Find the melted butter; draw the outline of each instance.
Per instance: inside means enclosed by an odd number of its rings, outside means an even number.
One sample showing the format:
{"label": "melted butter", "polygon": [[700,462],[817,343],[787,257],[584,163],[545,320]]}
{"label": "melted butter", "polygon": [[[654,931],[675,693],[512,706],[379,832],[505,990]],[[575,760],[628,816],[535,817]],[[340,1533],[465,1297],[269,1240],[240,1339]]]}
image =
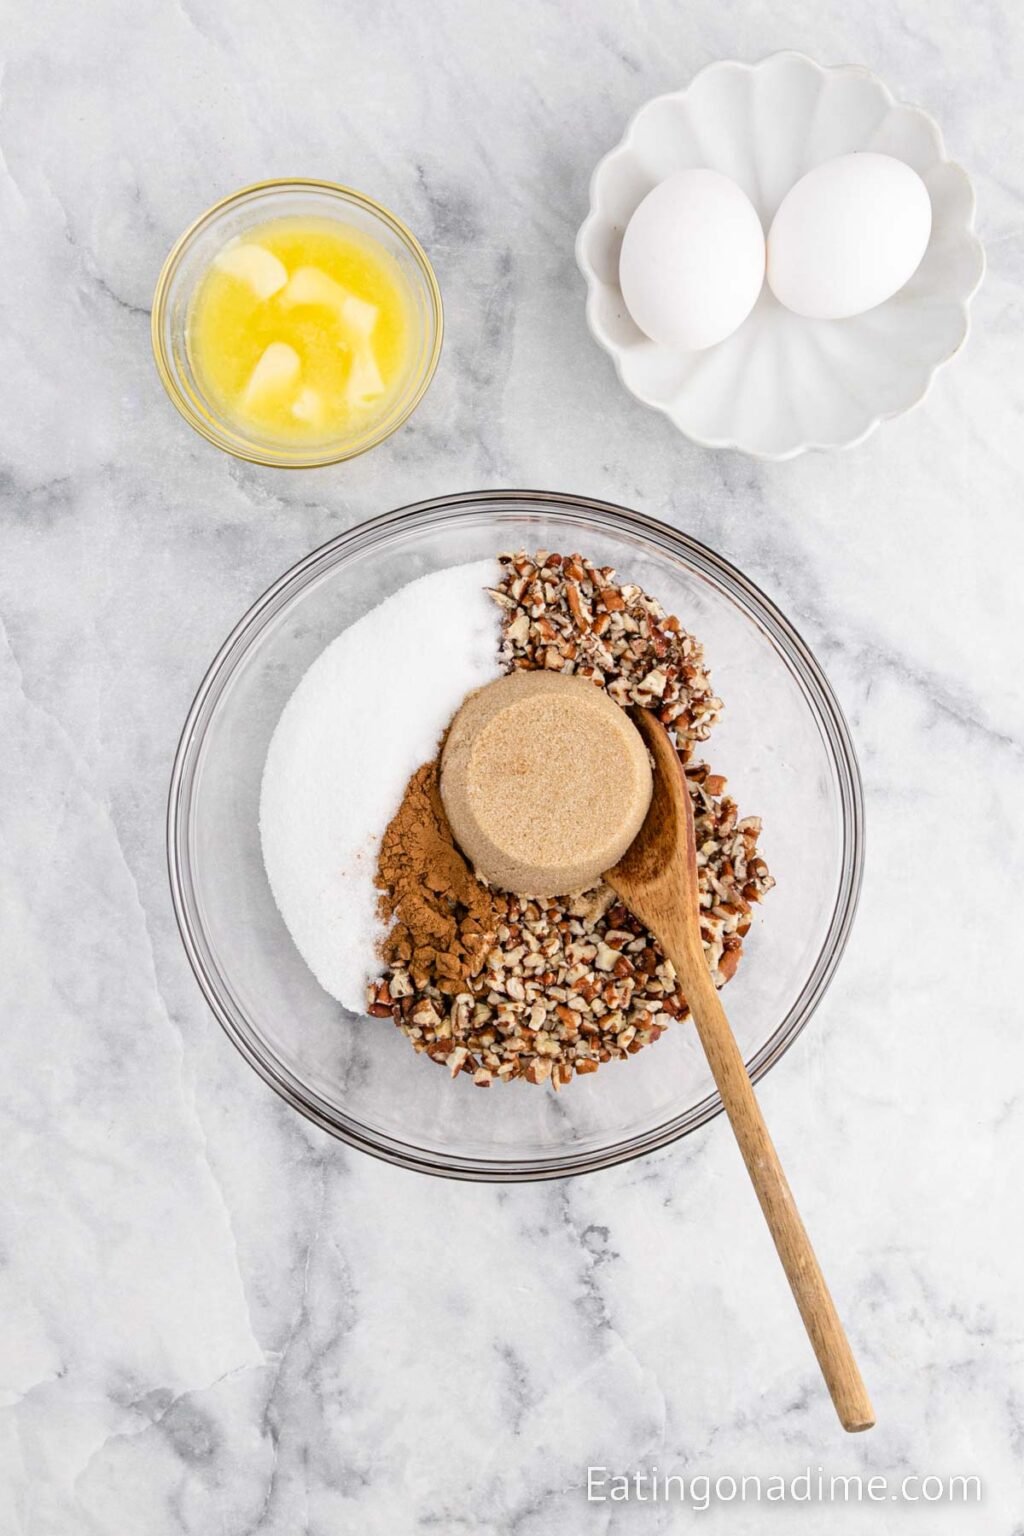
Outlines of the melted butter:
{"label": "melted butter", "polygon": [[414,334],[409,290],[397,262],[378,242],[338,220],[283,218],[253,228],[223,248],[203,278],[190,308],[187,343],[197,379],[218,413],[257,433],[297,444],[354,436],[388,409],[407,374]]}

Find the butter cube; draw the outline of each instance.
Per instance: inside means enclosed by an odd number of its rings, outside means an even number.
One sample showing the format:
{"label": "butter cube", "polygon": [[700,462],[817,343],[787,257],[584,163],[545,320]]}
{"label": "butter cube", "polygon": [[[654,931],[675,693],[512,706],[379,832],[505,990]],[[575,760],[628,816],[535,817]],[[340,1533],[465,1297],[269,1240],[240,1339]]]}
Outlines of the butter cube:
{"label": "butter cube", "polygon": [[301,361],[298,353],[285,342],[273,342],[263,352],[250,377],[244,393],[243,402],[248,407],[258,407],[295,384],[301,372]]}
{"label": "butter cube", "polygon": [[282,262],[271,252],[256,243],[247,242],[231,244],[219,253],[214,262],[219,269],[248,284],[260,299],[266,300],[285,287],[288,281],[288,273]]}

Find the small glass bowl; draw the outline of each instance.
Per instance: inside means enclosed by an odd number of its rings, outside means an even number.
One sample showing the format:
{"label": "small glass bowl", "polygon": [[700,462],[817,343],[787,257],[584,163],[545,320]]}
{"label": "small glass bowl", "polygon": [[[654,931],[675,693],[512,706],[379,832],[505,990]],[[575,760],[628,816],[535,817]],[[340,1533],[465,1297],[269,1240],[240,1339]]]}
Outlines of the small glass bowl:
{"label": "small glass bowl", "polygon": [[755,1081],[780,1059],[812,1015],[841,957],[855,913],[864,852],[860,777],[845,720],[820,668],[787,619],[741,572],[696,540],[643,514],[583,497],[509,491],[446,496],[364,522],[315,551],[279,579],[241,620],[212,662],[185,723],[172,775],[168,819],[168,856],[174,909],[189,959],[212,1011],[250,1064],[293,1108],[352,1146],[418,1171],[484,1181],[538,1180],[604,1168],[665,1145],[703,1125],[723,1108],[692,1026],[682,1024],[634,1056],[572,1081],[560,1094],[518,1081],[482,1090],[418,1055],[390,1021],[352,1016],[321,988],[298,953],[273,900],[264,869],[258,822],[260,786],[268,745],[285,704],[314,658],[348,625],[417,576],[519,547],[582,552],[644,586],[703,640],[714,685],[726,706],[705,753],[745,813],[763,815],[762,851],[778,883],[756,910],[741,966],[724,994],[731,1023]]}
{"label": "small glass bowl", "polygon": [[[430,384],[440,356],[443,333],[443,311],[439,286],[427,255],[410,230],[390,211],[358,191],[327,181],[288,179],[259,182],[228,196],[209,209],[182,234],[167,257],[157,283],[152,310],[152,343],[159,375],[174,405],[194,429],[214,444],[239,458],[272,467],[303,468],[337,463],[360,454],[389,437],[412,413]],[[207,395],[193,367],[188,344],[188,324],[192,298],[215,256],[229,240],[271,219],[288,216],[333,218],[376,240],[397,263],[407,283],[413,312],[414,344],[405,379],[381,416],[369,418],[361,431],[343,438],[310,444],[287,444],[246,431],[242,424],[225,416]]]}

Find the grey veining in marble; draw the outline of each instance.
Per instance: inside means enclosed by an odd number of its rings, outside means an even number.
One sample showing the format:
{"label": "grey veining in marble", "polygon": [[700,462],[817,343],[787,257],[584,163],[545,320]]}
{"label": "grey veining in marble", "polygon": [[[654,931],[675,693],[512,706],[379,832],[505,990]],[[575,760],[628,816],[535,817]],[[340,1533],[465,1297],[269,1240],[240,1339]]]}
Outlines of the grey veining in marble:
{"label": "grey veining in marble", "polygon": [[[782,0],[771,6],[605,0],[510,4],[232,0],[4,0],[0,45],[0,997],[4,1050],[0,1117],[0,1532],[12,1536],[507,1536],[673,1530],[1019,1536],[1024,1518],[1024,1108],[1019,941],[1023,882],[1021,645],[1024,184],[1016,139],[1024,33],[1015,5]],[[507,483],[579,491],[640,506],[718,546],[781,603],[819,654],[849,714],[865,774],[871,843],[861,915],[839,975],[812,1025],[763,1086],[763,1101],[873,1386],[880,1426],[853,1441],[838,1431],[723,1123],[648,1160],[574,1183],[504,1190],[427,1181],[346,1151],[287,1111],[242,1062],[204,1007],[179,944],[166,891],[164,793],[179,727],[207,662],[234,621],[275,576],[314,546],[365,516],[426,495]],[[772,466],[693,448],[625,395],[586,332],[572,245],[592,165],[639,104],[718,56],[752,58],[791,45],[827,62],[863,62],[935,114],[976,183],[989,265],[970,340],[923,406],[848,454]],[[166,402],[150,359],[148,305],[162,257],[185,223],[226,190],[275,173],[322,176],[364,187],[404,214],[433,254],[447,303],[448,342],[437,382],[411,425],[375,453],[339,469],[287,476],[230,462],[191,433]],[[668,1505],[587,1504],[586,1464],[722,1473],[979,1473],[986,1486],[982,1509],[888,1503],[811,1512],[725,1504],[702,1518]]]}

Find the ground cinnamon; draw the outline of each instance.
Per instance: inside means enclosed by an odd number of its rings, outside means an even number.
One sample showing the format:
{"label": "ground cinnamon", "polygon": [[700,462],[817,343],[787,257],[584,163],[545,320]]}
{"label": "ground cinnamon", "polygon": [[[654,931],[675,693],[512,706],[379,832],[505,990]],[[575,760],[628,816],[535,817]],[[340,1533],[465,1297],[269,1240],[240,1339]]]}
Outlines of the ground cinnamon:
{"label": "ground cinnamon", "polygon": [[478,881],[455,845],[441,799],[437,762],[422,766],[409,781],[400,807],[385,831],[380,848],[376,884],[381,891],[380,914],[390,927],[381,952],[389,965],[405,965],[417,987],[432,984],[449,997],[466,990],[466,981],[479,973],[493,944],[497,921],[495,903],[488,889]]}

